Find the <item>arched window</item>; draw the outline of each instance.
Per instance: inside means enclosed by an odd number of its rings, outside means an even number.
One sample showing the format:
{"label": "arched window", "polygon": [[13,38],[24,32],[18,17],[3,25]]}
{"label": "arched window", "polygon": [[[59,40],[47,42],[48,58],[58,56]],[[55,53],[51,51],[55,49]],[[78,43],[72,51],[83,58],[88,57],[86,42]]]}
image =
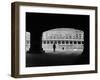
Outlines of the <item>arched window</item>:
{"label": "arched window", "polygon": [[49,41],[47,41],[47,44],[49,44]]}
{"label": "arched window", "polygon": [[84,41],[82,41],[82,44],[84,44]]}
{"label": "arched window", "polygon": [[74,40],[74,44],[77,44],[76,40],[75,42]]}
{"label": "arched window", "polygon": [[81,44],[81,41],[78,41],[78,44]]}
{"label": "arched window", "polygon": [[63,44],[66,42],[62,41],[62,45]]}
{"label": "arched window", "polygon": [[57,41],[54,41],[55,44],[57,44]]}
{"label": "arched window", "polygon": [[58,44],[61,44],[61,41],[58,41]]}
{"label": "arched window", "polygon": [[68,44],[68,41],[66,41],[66,44]]}
{"label": "arched window", "polygon": [[46,41],[43,41],[44,44],[46,44]]}
{"label": "arched window", "polygon": [[72,41],[70,41],[70,44],[72,44]]}
{"label": "arched window", "polygon": [[53,44],[53,41],[51,41],[51,44]]}

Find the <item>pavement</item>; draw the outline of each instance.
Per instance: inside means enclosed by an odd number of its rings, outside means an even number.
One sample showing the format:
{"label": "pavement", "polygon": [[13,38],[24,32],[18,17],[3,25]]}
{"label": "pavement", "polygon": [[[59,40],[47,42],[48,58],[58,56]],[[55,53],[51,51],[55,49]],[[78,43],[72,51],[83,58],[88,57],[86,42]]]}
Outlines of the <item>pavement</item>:
{"label": "pavement", "polygon": [[42,66],[52,66],[65,65],[76,65],[78,60],[80,56],[72,55],[63,54],[63,56],[61,53],[57,54],[47,53],[40,53],[42,54],[36,53],[26,53],[26,67],[34,67],[39,66],[37,67]]}

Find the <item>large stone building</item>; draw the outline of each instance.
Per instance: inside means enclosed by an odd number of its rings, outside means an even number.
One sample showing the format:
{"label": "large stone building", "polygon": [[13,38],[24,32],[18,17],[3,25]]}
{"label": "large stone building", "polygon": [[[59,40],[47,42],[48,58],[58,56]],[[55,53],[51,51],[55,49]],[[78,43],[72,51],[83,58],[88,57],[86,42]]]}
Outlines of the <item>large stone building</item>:
{"label": "large stone building", "polygon": [[81,54],[83,52],[84,48],[84,32],[81,30],[79,30],[71,28],[55,28],[57,29],[53,29],[43,32],[42,37],[42,47],[46,54],[47,53],[61,53],[72,54],[70,53]]}

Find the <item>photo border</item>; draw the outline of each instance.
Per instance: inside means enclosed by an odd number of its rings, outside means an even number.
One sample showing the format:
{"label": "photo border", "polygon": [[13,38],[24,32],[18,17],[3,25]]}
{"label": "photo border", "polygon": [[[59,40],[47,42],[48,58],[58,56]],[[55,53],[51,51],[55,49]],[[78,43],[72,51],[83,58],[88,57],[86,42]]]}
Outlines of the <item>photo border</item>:
{"label": "photo border", "polygon": [[[14,77],[18,78],[27,77],[33,77],[48,76],[63,75],[67,75],[78,74],[93,73],[97,73],[97,7],[95,6],[88,6],[72,5],[68,5],[52,4],[37,3],[21,2],[15,2],[11,4],[11,10],[12,8],[11,17],[12,15],[11,20],[12,20],[11,22],[12,26],[11,35],[12,39],[11,37],[11,44],[12,42],[11,47],[12,47],[11,50],[11,76]],[[62,8],[67,8],[80,9],[95,10],[95,70],[86,71],[82,71],[68,72],[61,72],[51,73],[35,74],[24,74],[20,75],[20,73],[19,75],[20,69],[19,65],[20,67],[19,60],[20,62],[19,57],[20,57],[19,54],[19,45],[20,41],[19,37],[20,33],[19,24],[20,24],[19,17],[20,16],[19,11],[19,7],[22,6],[35,6],[44,7],[42,6],[47,7],[53,7],[57,8],[55,7]]]}

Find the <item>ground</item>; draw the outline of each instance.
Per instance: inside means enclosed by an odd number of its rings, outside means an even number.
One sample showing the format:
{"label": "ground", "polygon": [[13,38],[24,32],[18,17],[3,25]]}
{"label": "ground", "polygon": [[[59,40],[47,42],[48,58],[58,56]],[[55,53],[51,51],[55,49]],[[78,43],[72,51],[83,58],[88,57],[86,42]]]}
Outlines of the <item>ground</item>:
{"label": "ground", "polygon": [[30,67],[41,66],[50,66],[63,65],[73,65],[77,64],[77,59],[78,61],[79,56],[74,55],[60,54],[61,53],[57,54],[47,53],[39,54],[27,53],[26,56],[26,67]]}

